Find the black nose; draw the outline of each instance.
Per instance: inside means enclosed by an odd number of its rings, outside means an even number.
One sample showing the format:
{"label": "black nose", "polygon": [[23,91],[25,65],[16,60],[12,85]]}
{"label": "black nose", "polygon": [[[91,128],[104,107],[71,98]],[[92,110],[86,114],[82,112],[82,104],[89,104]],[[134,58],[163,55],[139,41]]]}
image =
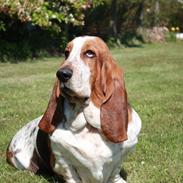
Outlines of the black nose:
{"label": "black nose", "polygon": [[72,76],[73,72],[71,69],[67,68],[61,68],[63,69],[59,69],[56,74],[59,80],[63,82],[67,82]]}

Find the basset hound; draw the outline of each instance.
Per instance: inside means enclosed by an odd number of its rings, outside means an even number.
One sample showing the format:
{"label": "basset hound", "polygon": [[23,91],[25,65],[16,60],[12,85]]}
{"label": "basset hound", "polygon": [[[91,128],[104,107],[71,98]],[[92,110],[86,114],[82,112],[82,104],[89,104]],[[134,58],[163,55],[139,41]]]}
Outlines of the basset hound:
{"label": "basset hound", "polygon": [[141,120],[139,116],[135,111],[128,103],[124,80],[122,71],[116,64],[110,53],[108,48],[104,41],[97,37],[89,36],[83,36],[76,38],[67,44],[65,51],[65,60],[56,73],[57,78],[54,84],[53,90],[45,113],[27,124],[21,129],[17,133],[13,138],[10,143],[7,150],[7,161],[18,169],[25,169],[37,173],[41,171],[52,171],[63,178],[65,182],[70,183],[125,183],[126,181],[120,176],[121,164],[128,153],[133,150],[138,141],[138,137],[141,127]]}

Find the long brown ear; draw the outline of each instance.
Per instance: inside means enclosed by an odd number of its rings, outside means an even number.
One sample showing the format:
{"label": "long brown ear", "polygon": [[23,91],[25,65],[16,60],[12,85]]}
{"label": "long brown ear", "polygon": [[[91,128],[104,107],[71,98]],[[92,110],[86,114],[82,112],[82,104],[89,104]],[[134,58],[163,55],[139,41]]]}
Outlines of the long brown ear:
{"label": "long brown ear", "polygon": [[101,126],[103,134],[111,141],[115,143],[122,142],[126,140],[127,138],[127,132],[128,118],[127,101],[127,97],[124,85],[122,79],[121,80],[117,79],[113,79],[113,92],[110,98],[101,105]]}
{"label": "long brown ear", "polygon": [[121,142],[127,139],[127,131],[128,119],[127,100],[127,96],[124,83],[121,69],[117,67],[116,63],[113,60],[110,54],[106,54],[108,55],[102,55],[102,56],[99,60],[98,68],[96,80],[94,86],[92,96],[92,100],[97,107],[100,107],[100,115],[102,133],[111,141],[116,143]]}
{"label": "long brown ear", "polygon": [[46,110],[42,118],[39,123],[39,128],[45,132],[48,133],[52,133],[55,129],[56,125],[63,120],[64,116],[63,110],[63,98],[60,94],[60,84],[59,80],[57,80],[54,85],[50,99]]}

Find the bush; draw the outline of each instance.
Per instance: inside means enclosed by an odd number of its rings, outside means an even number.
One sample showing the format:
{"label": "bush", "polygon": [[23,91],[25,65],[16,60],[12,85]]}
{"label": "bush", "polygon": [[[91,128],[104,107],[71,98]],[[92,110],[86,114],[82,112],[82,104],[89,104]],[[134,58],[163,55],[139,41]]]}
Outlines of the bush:
{"label": "bush", "polygon": [[16,23],[14,22],[11,27],[8,28],[5,32],[1,31],[0,38],[0,62],[14,62],[23,61],[28,59],[32,59],[38,57],[44,57],[50,55],[54,56],[61,55],[62,52],[68,40],[64,33],[61,32],[59,33],[54,32],[50,30],[44,30],[37,26],[33,26],[29,23],[25,23],[23,24],[17,21]]}
{"label": "bush", "polygon": [[176,33],[172,32],[167,32],[165,35],[165,37],[166,41],[171,42],[176,42]]}

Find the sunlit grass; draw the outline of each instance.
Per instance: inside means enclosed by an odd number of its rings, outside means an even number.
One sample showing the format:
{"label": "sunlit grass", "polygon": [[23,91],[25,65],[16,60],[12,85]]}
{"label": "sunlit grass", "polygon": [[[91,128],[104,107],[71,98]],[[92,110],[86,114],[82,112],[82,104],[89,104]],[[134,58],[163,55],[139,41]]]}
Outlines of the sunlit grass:
{"label": "sunlit grass", "polygon": [[[141,48],[126,48],[120,49],[118,48],[111,50],[114,57],[123,68],[125,73],[126,86],[128,93],[128,97],[131,104],[138,112],[141,117],[143,122],[143,126],[136,151],[130,155],[124,164],[124,167],[128,175],[127,179],[129,183],[182,183],[183,181],[183,87],[183,42],[151,45],[145,45]],[[5,160],[5,151],[11,138],[16,132],[20,128],[27,122],[42,114],[46,107],[55,76],[56,71],[62,58],[48,58],[46,59],[27,63],[11,64],[0,64],[0,182],[7,183],[49,182],[46,178],[40,176],[36,176],[29,172],[25,171],[18,171],[7,164]],[[50,182],[58,182],[51,178]]]}

